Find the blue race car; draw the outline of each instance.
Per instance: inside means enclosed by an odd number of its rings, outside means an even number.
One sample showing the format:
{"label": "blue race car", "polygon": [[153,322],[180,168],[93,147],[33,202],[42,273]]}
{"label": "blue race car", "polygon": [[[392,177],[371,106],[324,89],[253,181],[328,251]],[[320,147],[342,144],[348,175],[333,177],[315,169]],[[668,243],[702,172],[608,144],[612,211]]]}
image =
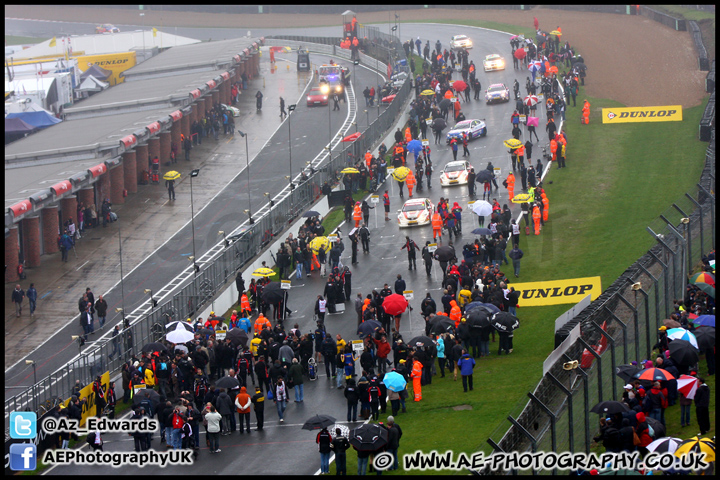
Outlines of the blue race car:
{"label": "blue race car", "polygon": [[465,133],[468,135],[468,139],[471,140],[474,138],[487,135],[487,128],[484,121],[477,119],[469,119],[460,122],[455,125],[452,130],[449,131],[446,136],[446,143],[450,143],[452,138],[457,138],[460,143],[462,140],[462,134]]}

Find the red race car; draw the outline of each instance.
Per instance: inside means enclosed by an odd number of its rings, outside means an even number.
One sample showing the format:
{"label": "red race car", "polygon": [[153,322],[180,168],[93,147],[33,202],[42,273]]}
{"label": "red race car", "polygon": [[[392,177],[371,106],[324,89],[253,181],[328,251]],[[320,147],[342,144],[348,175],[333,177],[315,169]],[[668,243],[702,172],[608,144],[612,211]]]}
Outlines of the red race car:
{"label": "red race car", "polygon": [[322,105],[328,106],[328,92],[321,87],[314,87],[308,92],[307,97],[307,106]]}

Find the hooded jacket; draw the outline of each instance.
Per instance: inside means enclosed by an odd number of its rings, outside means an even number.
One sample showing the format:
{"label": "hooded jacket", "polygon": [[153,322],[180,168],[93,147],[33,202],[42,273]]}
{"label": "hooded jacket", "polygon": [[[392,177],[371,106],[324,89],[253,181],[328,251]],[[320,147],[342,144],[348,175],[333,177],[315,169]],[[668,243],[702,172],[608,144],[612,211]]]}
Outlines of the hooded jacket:
{"label": "hooded jacket", "polygon": [[473,374],[473,369],[475,365],[475,360],[467,352],[459,359],[457,363],[460,368],[461,375],[465,376]]}
{"label": "hooded jacket", "polygon": [[243,414],[250,413],[251,409],[251,399],[250,395],[246,391],[246,387],[241,387],[240,392],[235,399],[235,404],[238,413]]}

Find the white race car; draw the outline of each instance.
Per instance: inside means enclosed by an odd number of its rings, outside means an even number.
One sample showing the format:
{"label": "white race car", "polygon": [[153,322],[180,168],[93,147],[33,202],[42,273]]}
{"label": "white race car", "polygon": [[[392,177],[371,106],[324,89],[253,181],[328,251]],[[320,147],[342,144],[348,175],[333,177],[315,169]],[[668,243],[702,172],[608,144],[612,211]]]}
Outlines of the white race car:
{"label": "white race car", "polygon": [[441,186],[459,185],[468,184],[468,175],[472,167],[468,161],[452,161],[445,166],[440,176],[440,182]]}
{"label": "white race car", "polygon": [[431,223],[431,219],[434,212],[434,206],[430,199],[426,198],[416,198],[407,200],[398,214],[398,223],[399,227],[407,227],[417,225],[427,225]]}
{"label": "white race car", "polygon": [[505,70],[505,60],[501,55],[497,54],[491,54],[486,56],[483,62],[485,72],[486,71],[501,70]]}
{"label": "white race car", "polygon": [[240,115],[240,111],[238,108],[231,106],[223,104],[221,104],[221,109],[230,111],[233,117],[239,117]]}
{"label": "white race car", "polygon": [[450,143],[453,138],[456,138],[458,142],[462,142],[463,133],[468,134],[468,141],[478,137],[487,135],[487,128],[484,121],[477,119],[469,119],[457,123],[446,135],[446,143]]}
{"label": "white race car", "polygon": [[497,101],[507,102],[510,100],[509,89],[506,85],[500,83],[490,85],[485,94],[486,103],[490,104]]}
{"label": "white race car", "polygon": [[472,40],[465,35],[456,35],[451,38],[450,44],[452,49],[471,49],[473,46]]}

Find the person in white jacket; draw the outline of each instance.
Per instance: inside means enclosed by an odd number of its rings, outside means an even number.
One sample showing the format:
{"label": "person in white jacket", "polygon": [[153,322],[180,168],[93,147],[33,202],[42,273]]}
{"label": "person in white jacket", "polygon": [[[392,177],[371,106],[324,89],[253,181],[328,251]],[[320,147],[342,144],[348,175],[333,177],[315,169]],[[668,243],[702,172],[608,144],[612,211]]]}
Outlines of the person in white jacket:
{"label": "person in white jacket", "polygon": [[204,417],[207,422],[207,430],[210,449],[210,453],[217,453],[221,452],[219,445],[219,439],[221,428],[221,424],[222,416],[211,403],[207,405]]}

